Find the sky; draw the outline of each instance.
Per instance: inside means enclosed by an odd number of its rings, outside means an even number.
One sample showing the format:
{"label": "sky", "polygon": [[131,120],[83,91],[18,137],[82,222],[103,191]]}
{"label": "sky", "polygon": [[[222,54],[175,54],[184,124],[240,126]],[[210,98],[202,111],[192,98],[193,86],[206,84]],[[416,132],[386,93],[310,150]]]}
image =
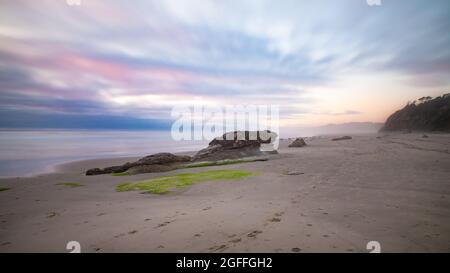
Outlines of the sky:
{"label": "sky", "polygon": [[382,0],[380,6],[369,6],[365,0],[315,1],[287,0],[273,1],[255,0],[199,1],[81,0],[81,5],[69,5],[67,0],[13,1],[0,0],[0,127],[34,127],[164,129],[172,124],[171,109],[178,105],[190,105],[199,99],[210,105],[259,104],[280,106],[281,127],[311,126],[347,122],[383,122],[394,111],[402,107],[409,101],[425,96],[436,96],[450,92],[450,0]]}

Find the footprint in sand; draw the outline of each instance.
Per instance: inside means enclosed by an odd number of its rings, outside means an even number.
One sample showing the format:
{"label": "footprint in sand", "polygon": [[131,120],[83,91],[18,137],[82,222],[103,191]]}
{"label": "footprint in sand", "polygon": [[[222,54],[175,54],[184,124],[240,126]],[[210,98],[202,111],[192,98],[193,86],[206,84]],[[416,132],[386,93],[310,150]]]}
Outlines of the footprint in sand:
{"label": "footprint in sand", "polygon": [[128,234],[131,234],[129,235],[137,233],[139,231],[135,230],[131,230],[133,231],[129,231]]}
{"label": "footprint in sand", "polygon": [[52,213],[48,213],[46,217],[47,218],[51,219],[49,218],[53,218],[60,215],[58,214],[60,213],[55,212],[50,212]]}
{"label": "footprint in sand", "polygon": [[208,207],[201,209],[204,211],[209,210],[213,207]]}
{"label": "footprint in sand", "polygon": [[268,221],[273,222],[280,222],[281,220],[281,218],[280,217],[285,213],[283,212],[278,212],[273,215],[276,216],[272,218]]}
{"label": "footprint in sand", "polygon": [[262,233],[263,232],[259,230],[255,230],[251,232],[252,233],[247,234],[247,237],[253,238],[257,236],[257,235]]}
{"label": "footprint in sand", "polygon": [[226,245],[221,245],[219,246],[214,246],[209,248],[209,250],[214,251],[219,251],[224,250],[229,247]]}
{"label": "footprint in sand", "polygon": [[155,228],[158,228],[163,227],[171,223],[171,221],[166,221],[162,223],[157,225]]}
{"label": "footprint in sand", "polygon": [[238,243],[242,241],[242,239],[241,238],[238,238],[231,240],[228,242],[234,243]]}

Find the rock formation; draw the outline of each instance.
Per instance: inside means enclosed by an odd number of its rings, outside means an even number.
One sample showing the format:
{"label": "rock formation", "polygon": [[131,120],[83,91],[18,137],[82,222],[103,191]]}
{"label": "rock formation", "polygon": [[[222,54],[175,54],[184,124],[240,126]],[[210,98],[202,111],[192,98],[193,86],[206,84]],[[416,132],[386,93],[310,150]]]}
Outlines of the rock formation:
{"label": "rock formation", "polygon": [[[269,131],[237,131],[228,133],[220,137],[214,139],[210,142],[208,147],[199,151],[194,157],[186,156],[179,156],[169,153],[161,153],[155,154],[142,158],[135,162],[129,162],[122,165],[103,168],[104,169],[97,168],[89,169],[85,175],[94,175],[114,173],[121,173],[126,172],[130,174],[159,172],[163,172],[185,167],[189,167],[189,162],[209,161],[218,162],[230,159],[238,159],[276,153],[276,151],[262,152],[260,149],[262,144],[270,144],[277,138],[277,134]],[[253,159],[254,162],[263,159]]]}
{"label": "rock formation", "polygon": [[276,133],[267,130],[265,131],[237,131],[226,133],[222,136],[214,139],[210,142],[208,147],[197,152],[193,158],[193,161],[214,161],[228,159],[234,159],[246,157],[262,155],[266,153],[260,150],[262,144],[271,144],[277,137]]}
{"label": "rock formation", "polygon": [[169,153],[158,153],[139,159],[138,161],[130,163],[130,162],[124,164],[119,166],[115,166],[109,167],[103,169],[97,168],[89,169],[86,173],[86,175],[95,175],[113,173],[120,173],[124,172],[135,173],[161,172],[176,169],[181,163],[190,161],[192,157],[186,156],[179,156]]}
{"label": "rock formation", "polygon": [[408,104],[402,109],[397,111],[388,118],[384,126],[381,130],[384,131],[404,131],[408,132],[415,131],[450,131],[450,94],[446,94],[437,98],[425,97]]}
{"label": "rock formation", "polygon": [[297,138],[287,147],[302,147],[306,146],[306,144],[303,138]]}

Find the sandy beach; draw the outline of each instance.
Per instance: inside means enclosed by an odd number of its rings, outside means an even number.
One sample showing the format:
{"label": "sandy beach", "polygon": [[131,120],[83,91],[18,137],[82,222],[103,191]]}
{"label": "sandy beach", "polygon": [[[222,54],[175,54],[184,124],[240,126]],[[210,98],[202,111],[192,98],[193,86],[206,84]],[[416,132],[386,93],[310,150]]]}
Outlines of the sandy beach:
{"label": "sandy beach", "polygon": [[[103,159],[76,162],[59,166],[57,172],[31,177],[0,179],[0,187],[9,189],[0,192],[0,252],[68,252],[65,245],[70,241],[80,241],[82,252],[368,252],[365,245],[370,241],[379,241],[382,252],[450,252],[450,134],[427,134],[429,138],[423,138],[421,134],[380,134],[352,136],[351,140],[331,141],[332,136],[305,138],[308,146],[300,148],[288,148],[289,140],[281,141],[279,153],[269,161],[179,170],[162,173],[116,176],[108,175],[84,176],[86,169],[124,163],[135,158]],[[211,169],[234,169],[255,172],[256,176],[230,181],[218,181],[202,183],[164,195],[142,194],[136,191],[116,192],[116,185],[175,173],[198,172]],[[67,187],[59,183],[80,183],[81,187]],[[286,175],[292,171],[300,172],[296,175]]]}

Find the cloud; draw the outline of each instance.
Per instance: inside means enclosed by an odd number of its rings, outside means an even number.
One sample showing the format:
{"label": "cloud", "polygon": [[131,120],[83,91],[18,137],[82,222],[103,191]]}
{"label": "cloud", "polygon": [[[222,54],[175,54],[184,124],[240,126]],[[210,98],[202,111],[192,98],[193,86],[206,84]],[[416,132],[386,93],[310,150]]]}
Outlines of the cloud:
{"label": "cloud", "polygon": [[346,110],[348,111],[333,113],[328,113],[331,115],[337,115],[335,116],[344,115],[358,115],[362,114],[362,112],[351,110]]}
{"label": "cloud", "polygon": [[234,1],[115,1],[82,1],[82,6],[69,6],[63,1],[44,0],[37,2],[20,0],[5,2],[0,12],[0,109],[13,109],[46,114],[80,114],[117,117],[168,119],[171,107],[200,97],[212,103],[244,103],[277,104],[282,107],[282,118],[298,117],[306,113],[328,113],[332,115],[358,115],[363,113],[344,110],[355,108],[351,105],[342,106],[339,111],[319,108],[320,102],[308,96],[309,90],[324,86],[332,86],[344,76],[358,74],[392,74],[413,87],[442,88],[450,86],[450,15],[450,4],[447,0],[425,1],[384,1],[381,7],[369,7],[365,1]]}

